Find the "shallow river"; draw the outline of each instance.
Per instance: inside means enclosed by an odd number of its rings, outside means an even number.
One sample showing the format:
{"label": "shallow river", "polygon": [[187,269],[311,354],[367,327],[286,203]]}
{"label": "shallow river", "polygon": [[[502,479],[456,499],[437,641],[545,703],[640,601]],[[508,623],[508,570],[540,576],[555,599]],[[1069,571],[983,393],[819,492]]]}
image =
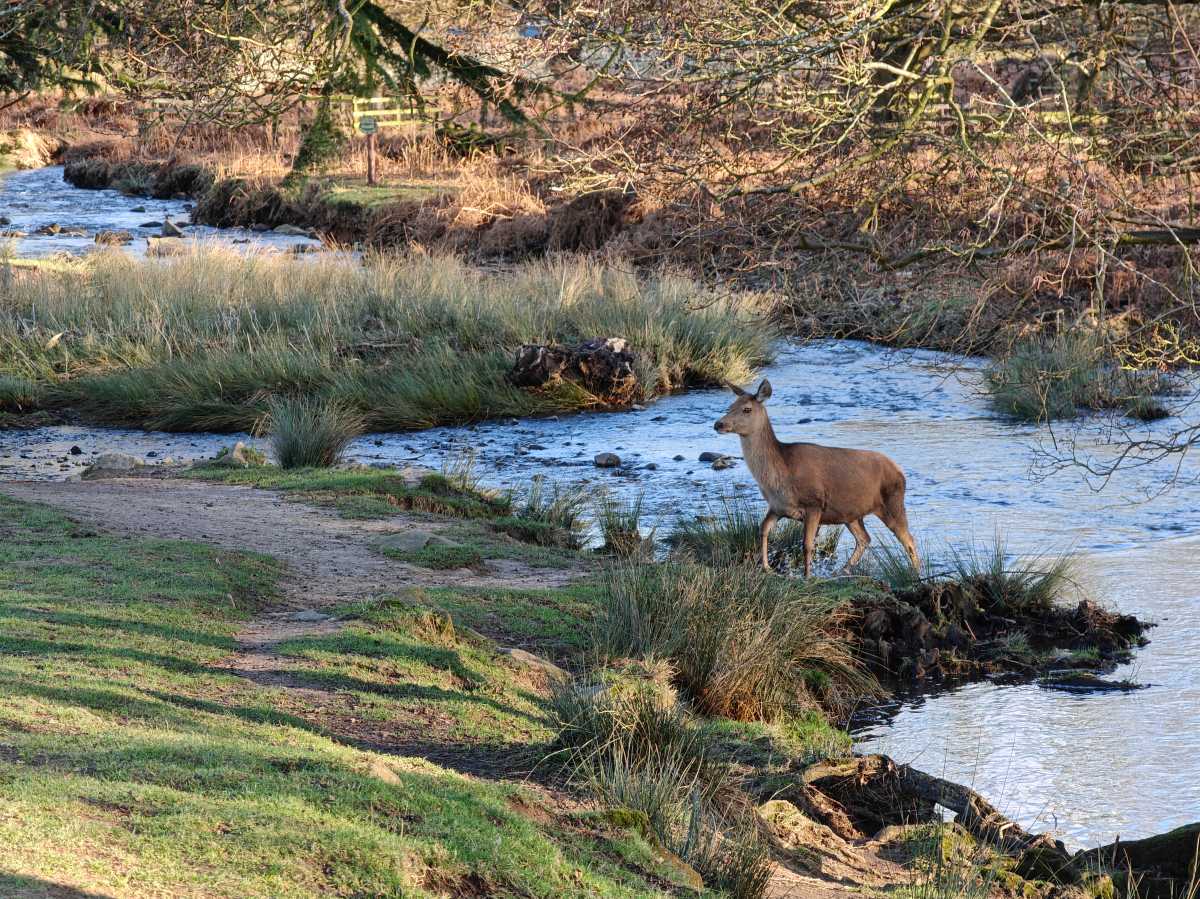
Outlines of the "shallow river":
{"label": "shallow river", "polygon": [[[1101,490],[1074,467],[1047,475],[1045,450],[1054,449],[1047,432],[994,417],[979,394],[976,364],[920,352],[892,352],[845,341],[787,348],[767,372],[775,389],[769,408],[781,438],[878,449],[894,457],[908,472],[909,518],[926,556],[936,559],[945,544],[992,539],[999,528],[1015,554],[1076,548],[1083,556],[1084,587],[1108,604],[1160,623],[1132,665],[1116,674],[1152,685],[1136,693],[1072,695],[1031,686],[972,685],[899,703],[859,731],[859,745],[973,786],[1024,825],[1055,831],[1073,846],[1143,836],[1200,818],[1200,664],[1200,505],[1197,501],[1200,464],[1195,456],[1121,473]],[[661,400],[642,412],[577,416],[362,438],[352,448],[352,458],[369,463],[414,462],[432,467],[472,451],[488,482],[520,488],[539,473],[588,491],[645,492],[649,516],[667,529],[677,515],[701,512],[725,495],[742,494],[758,503],[757,491],[742,461],[722,472],[696,460],[702,450],[739,454],[737,439],[715,435],[711,425],[732,398],[721,391],[698,391]],[[63,185],[58,167],[8,175],[0,185],[0,214],[27,237],[13,239],[17,256],[90,252],[97,230],[119,228],[141,235],[126,251],[141,253],[158,229],[138,226],[165,216],[186,224],[185,203],[126,197],[115,191],[81,191]],[[76,474],[92,455],[105,451],[129,452],[153,460],[205,458],[235,438],[64,427],[0,433],[0,478],[55,478]],[[285,248],[306,239],[189,226],[189,237]],[[1080,450],[1106,458],[1101,422],[1078,431]],[[618,470],[598,471],[591,460],[600,451],[615,451],[626,463]],[[83,236],[34,236],[36,228],[52,223],[85,231]],[[1170,432],[1178,418],[1154,424],[1156,433]],[[874,537],[889,539],[883,526],[869,522]]]}
{"label": "shallow river", "polygon": [[[162,222],[166,216],[184,229],[186,241],[217,240],[238,246],[289,250],[298,245],[319,246],[319,242],[305,237],[236,229],[218,229],[189,223],[190,202],[180,200],[163,200],[127,196],[115,190],[82,190],[63,183],[61,165],[10,173],[0,178],[0,214],[10,222],[0,227],[7,235],[0,238],[0,243],[11,244],[11,254],[16,257],[41,258],[61,253],[79,255],[96,250],[95,234],[104,230],[126,230],[136,238],[124,248],[127,252],[143,256],[148,245],[147,238],[160,236]],[[54,225],[69,233],[37,234],[38,229]]]}
{"label": "shallow river", "polygon": [[[861,729],[858,744],[974,787],[1023,824],[1053,830],[1074,846],[1147,835],[1200,818],[1200,667],[1196,663],[1200,632],[1200,507],[1195,498],[1200,466],[1196,457],[1121,473],[1101,491],[1074,468],[1043,476],[1047,433],[995,417],[979,393],[976,365],[922,352],[889,352],[858,343],[819,343],[786,348],[768,372],[775,390],[769,406],[780,437],[885,450],[908,472],[910,521],[926,555],[935,559],[946,544],[991,540],[999,528],[1016,554],[1078,549],[1085,588],[1108,604],[1160,623],[1132,664],[1117,673],[1151,686],[1135,693],[1074,695],[1023,685],[976,684],[904,702]],[[721,472],[695,460],[704,449],[738,454],[737,438],[717,436],[711,426],[731,398],[725,391],[699,391],[667,398],[640,412],[575,416],[366,437],[354,444],[352,457],[365,462],[414,462],[431,466],[473,450],[488,482],[520,488],[538,473],[585,490],[646,491],[650,516],[666,524],[732,492],[758,497],[743,462]],[[211,454],[231,437],[54,428],[0,434],[0,477],[63,477],[102,449],[187,459]],[[1079,431],[1079,447],[1105,457],[1099,422]],[[616,451],[626,464],[617,472],[597,470],[590,460],[599,451]],[[868,524],[877,539],[891,539],[874,520]],[[1158,433],[1180,424],[1175,418],[1154,425]]]}

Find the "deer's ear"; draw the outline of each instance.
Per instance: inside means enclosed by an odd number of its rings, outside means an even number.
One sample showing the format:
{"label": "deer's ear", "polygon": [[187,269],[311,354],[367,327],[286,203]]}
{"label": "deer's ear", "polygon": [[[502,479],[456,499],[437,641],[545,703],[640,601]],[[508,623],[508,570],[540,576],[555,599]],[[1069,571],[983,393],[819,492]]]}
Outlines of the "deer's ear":
{"label": "deer's ear", "polygon": [[760,384],[756,392],[755,397],[759,402],[762,402],[769,398],[772,394],[772,389],[768,380],[764,379]]}
{"label": "deer's ear", "polygon": [[726,381],[722,383],[733,392],[736,396],[747,396],[747,393],[741,388],[730,382]]}

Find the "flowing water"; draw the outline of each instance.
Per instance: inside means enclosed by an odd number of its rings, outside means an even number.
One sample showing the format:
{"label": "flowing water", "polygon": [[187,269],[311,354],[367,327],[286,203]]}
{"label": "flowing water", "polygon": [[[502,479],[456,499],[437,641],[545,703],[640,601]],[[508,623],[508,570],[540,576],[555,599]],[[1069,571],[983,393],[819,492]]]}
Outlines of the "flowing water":
{"label": "flowing water", "polygon": [[[1116,674],[1151,686],[1135,693],[1074,695],[1026,685],[981,683],[905,700],[871,718],[858,734],[860,749],[880,751],[975,788],[1024,825],[1053,830],[1074,846],[1145,836],[1200,818],[1200,666],[1196,665],[1200,604],[1200,462],[1191,455],[1121,472],[1105,485],[1070,466],[1055,472],[1049,461],[1070,447],[1099,460],[1112,458],[1108,424],[1096,420],[1068,432],[1016,424],[993,415],[979,390],[978,363],[925,352],[890,352],[850,341],[785,346],[767,373],[775,389],[769,407],[780,438],[876,449],[889,453],[907,471],[909,519],[926,556],[935,559],[946,545],[990,540],[1001,530],[1012,553],[1035,554],[1074,548],[1081,554],[1083,586],[1106,604],[1159,623],[1133,663]],[[737,439],[717,435],[711,426],[732,399],[727,392],[706,390],[665,398],[641,412],[582,415],[365,437],[353,444],[351,457],[369,463],[411,462],[434,467],[471,451],[488,483],[518,489],[542,474],[593,495],[605,489],[629,496],[644,490],[648,514],[665,528],[680,514],[695,513],[733,493],[761,502],[744,462],[719,472],[696,459],[703,450],[739,455]],[[0,478],[61,477],[75,473],[96,452],[120,450],[156,460],[205,458],[236,437],[213,435],[176,435],[73,427],[0,432]],[[49,213],[36,185],[53,170],[10,176],[0,194],[0,211],[17,223],[21,214],[106,227],[131,227],[129,207],[145,203],[152,219],[177,207],[171,203],[139,201],[104,192],[120,212],[72,199],[71,212]],[[597,452],[616,452],[625,464],[614,470],[598,470],[591,461]],[[1168,419],[1132,432],[1164,435],[1181,426],[1180,419]],[[876,539],[890,539],[878,521],[867,522]],[[50,249],[29,237],[22,253]],[[21,211],[15,200],[23,197],[43,212]]]}
{"label": "flowing water", "polygon": [[[319,246],[319,242],[305,237],[236,229],[218,229],[189,223],[190,202],[183,200],[164,200],[127,196],[115,190],[83,190],[68,185],[62,180],[63,166],[53,166],[7,174],[0,181],[0,215],[8,219],[8,224],[0,226],[0,243],[11,244],[10,254],[16,257],[42,258],[61,253],[80,255],[97,249],[96,234],[106,230],[129,231],[135,238],[122,249],[134,255],[145,255],[149,238],[160,236],[162,220],[167,217],[184,229],[186,241],[215,240],[247,247],[290,250],[298,246]],[[37,234],[38,229],[55,225],[69,233]]]}

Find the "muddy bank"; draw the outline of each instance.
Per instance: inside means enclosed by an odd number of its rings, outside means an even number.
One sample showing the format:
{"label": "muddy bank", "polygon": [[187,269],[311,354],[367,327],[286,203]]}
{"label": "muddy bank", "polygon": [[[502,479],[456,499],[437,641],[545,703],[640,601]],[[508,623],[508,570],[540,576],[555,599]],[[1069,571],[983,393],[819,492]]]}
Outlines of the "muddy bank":
{"label": "muddy bank", "polygon": [[[905,864],[937,833],[936,855],[948,866],[990,885],[989,893],[1033,899],[1111,895],[1115,886],[1120,896],[1131,884],[1143,899],[1187,896],[1196,883],[1196,860],[1200,858],[1200,822],[1137,841],[1113,844],[1072,853],[1056,838],[1024,829],[976,791],[878,754],[819,763],[806,768],[782,787],[774,780],[765,810],[770,832],[786,846],[790,837],[810,852],[797,857],[817,873],[829,867],[827,859],[852,857],[855,852]],[[937,832],[928,826],[946,821],[942,809],[951,814],[951,829]]]}
{"label": "muddy bank", "polygon": [[970,680],[1007,675],[1024,678],[1065,669],[1093,675],[1109,671],[1131,658],[1133,650],[1148,643],[1145,634],[1152,625],[1132,615],[1116,613],[1084,598],[1074,605],[1063,605],[1050,596],[1031,599],[1019,593],[1004,596],[1005,581],[1017,580],[1013,574],[998,573],[994,581],[981,576],[925,582],[912,589],[880,593],[855,598],[851,630],[863,663],[885,683],[908,685]]}

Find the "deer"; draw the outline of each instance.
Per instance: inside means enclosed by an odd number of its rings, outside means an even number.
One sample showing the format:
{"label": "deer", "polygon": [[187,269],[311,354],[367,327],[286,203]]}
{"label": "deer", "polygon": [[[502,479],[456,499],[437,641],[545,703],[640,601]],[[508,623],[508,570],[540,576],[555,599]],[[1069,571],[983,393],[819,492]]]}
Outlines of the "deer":
{"label": "deer", "polygon": [[844,569],[847,573],[856,566],[871,543],[864,521],[869,514],[878,517],[898,539],[917,571],[921,563],[909,528],[905,506],[906,478],[899,466],[888,457],[876,451],[831,447],[810,443],[783,443],[776,436],[764,403],[773,394],[769,381],[764,379],[753,395],[732,384],[724,384],[737,396],[724,415],[713,426],[718,433],[739,435],[744,458],[769,507],[760,527],[762,565],[769,573],[768,540],[770,532],[780,518],[804,521],[804,575],[810,577],[817,533],[821,524],[844,524],[855,539],[855,547]]}

